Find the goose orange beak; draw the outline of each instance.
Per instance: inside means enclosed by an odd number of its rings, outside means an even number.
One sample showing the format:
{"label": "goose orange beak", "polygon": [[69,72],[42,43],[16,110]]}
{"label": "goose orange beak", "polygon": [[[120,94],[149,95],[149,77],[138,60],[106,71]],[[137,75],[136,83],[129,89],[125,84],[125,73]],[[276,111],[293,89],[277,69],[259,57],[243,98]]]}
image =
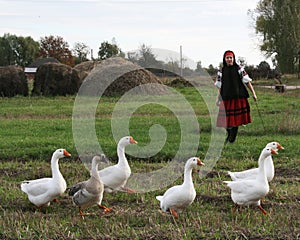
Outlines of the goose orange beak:
{"label": "goose orange beak", "polygon": [[130,143],[133,144],[137,144],[138,142],[137,141],[132,138],[134,137],[130,137]]}
{"label": "goose orange beak", "polygon": [[63,151],[64,155],[64,156],[68,157],[72,156],[71,155],[68,151],[64,149],[64,153]]}
{"label": "goose orange beak", "polygon": [[204,165],[205,165],[198,157],[197,161],[197,165],[201,166]]}
{"label": "goose orange beak", "polygon": [[283,150],[285,148],[283,146],[278,143],[277,144],[277,148]]}
{"label": "goose orange beak", "polygon": [[278,152],[272,149],[271,150],[271,154],[278,154]]}

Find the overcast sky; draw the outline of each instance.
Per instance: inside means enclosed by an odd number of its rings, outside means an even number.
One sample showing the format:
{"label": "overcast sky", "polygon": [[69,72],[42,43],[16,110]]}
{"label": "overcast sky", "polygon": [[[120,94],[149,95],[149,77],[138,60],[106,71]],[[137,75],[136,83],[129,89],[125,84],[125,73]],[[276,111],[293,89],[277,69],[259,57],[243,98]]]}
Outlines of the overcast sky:
{"label": "overcast sky", "polygon": [[37,41],[42,37],[53,35],[62,37],[72,49],[76,42],[83,42],[92,49],[96,58],[101,42],[106,41],[111,42],[113,38],[121,49],[125,52],[137,49],[143,44],[153,48],[165,49],[179,52],[181,45],[184,56],[191,59],[195,62],[201,61],[203,67],[207,67],[210,63],[217,67],[222,60],[222,56],[225,50],[231,49],[235,52],[237,57],[243,57],[248,64],[257,65],[262,61],[266,60],[258,49],[258,38],[254,31],[252,19],[247,13],[248,9],[254,10],[260,0],[155,0],[151,1],[141,0],[99,0],[12,0],[0,0],[0,35],[7,33],[14,34],[18,36],[30,36]]}

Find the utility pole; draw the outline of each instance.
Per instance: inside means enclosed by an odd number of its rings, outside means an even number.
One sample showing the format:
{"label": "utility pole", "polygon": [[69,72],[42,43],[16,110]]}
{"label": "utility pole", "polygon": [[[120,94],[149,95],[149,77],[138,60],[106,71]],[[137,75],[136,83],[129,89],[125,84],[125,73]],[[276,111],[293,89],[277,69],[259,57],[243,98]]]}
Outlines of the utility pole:
{"label": "utility pole", "polygon": [[298,52],[298,79],[300,79],[300,49]]}
{"label": "utility pole", "polygon": [[180,44],[180,75],[182,78],[183,74],[183,66],[182,51],[182,47]]}

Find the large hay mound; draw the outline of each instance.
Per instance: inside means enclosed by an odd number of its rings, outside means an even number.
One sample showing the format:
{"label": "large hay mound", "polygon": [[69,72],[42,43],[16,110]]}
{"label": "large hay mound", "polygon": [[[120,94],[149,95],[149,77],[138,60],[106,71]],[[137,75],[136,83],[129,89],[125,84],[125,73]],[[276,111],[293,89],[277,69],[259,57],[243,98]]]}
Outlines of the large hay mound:
{"label": "large hay mound", "polygon": [[[135,88],[136,88],[136,93],[140,94],[144,94],[159,95],[168,93],[166,86],[153,74],[149,71],[135,64],[120,57],[113,57],[115,58],[110,58],[103,61],[92,70],[90,74],[83,83],[85,91],[81,92],[80,94],[96,95],[101,96],[118,96],[122,95]],[[139,86],[139,88],[135,87]]]}
{"label": "large hay mound", "polygon": [[32,91],[32,95],[37,95],[52,96],[59,95],[64,96],[68,94],[74,95],[73,94],[77,93],[80,85],[80,81],[77,70],[74,69],[69,66],[63,64],[57,63],[47,63],[40,66],[37,70],[34,81],[34,86]]}
{"label": "large hay mound", "polygon": [[28,96],[28,86],[26,76],[24,72],[22,67],[18,66],[3,66],[5,67],[0,67],[0,95],[3,97],[12,97],[18,95]]}
{"label": "large hay mound", "polygon": [[78,75],[80,79],[80,85],[88,75],[97,65],[101,63],[101,61],[87,61],[83,62],[74,66],[74,69],[78,71]]}
{"label": "large hay mound", "polygon": [[183,78],[179,76],[175,78],[167,84],[168,86],[173,87],[191,87],[193,86],[190,82]]}

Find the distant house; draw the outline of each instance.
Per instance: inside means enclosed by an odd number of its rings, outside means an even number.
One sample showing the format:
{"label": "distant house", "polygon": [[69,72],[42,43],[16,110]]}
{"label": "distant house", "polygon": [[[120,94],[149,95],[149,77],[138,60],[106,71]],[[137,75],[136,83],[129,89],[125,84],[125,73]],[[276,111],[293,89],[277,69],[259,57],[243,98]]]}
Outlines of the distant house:
{"label": "distant house", "polygon": [[37,69],[40,65],[42,65],[46,63],[52,62],[53,63],[59,63],[59,62],[56,58],[50,57],[48,58],[40,58],[30,64],[29,66],[25,67],[25,71],[24,69],[25,74],[35,74]]}

